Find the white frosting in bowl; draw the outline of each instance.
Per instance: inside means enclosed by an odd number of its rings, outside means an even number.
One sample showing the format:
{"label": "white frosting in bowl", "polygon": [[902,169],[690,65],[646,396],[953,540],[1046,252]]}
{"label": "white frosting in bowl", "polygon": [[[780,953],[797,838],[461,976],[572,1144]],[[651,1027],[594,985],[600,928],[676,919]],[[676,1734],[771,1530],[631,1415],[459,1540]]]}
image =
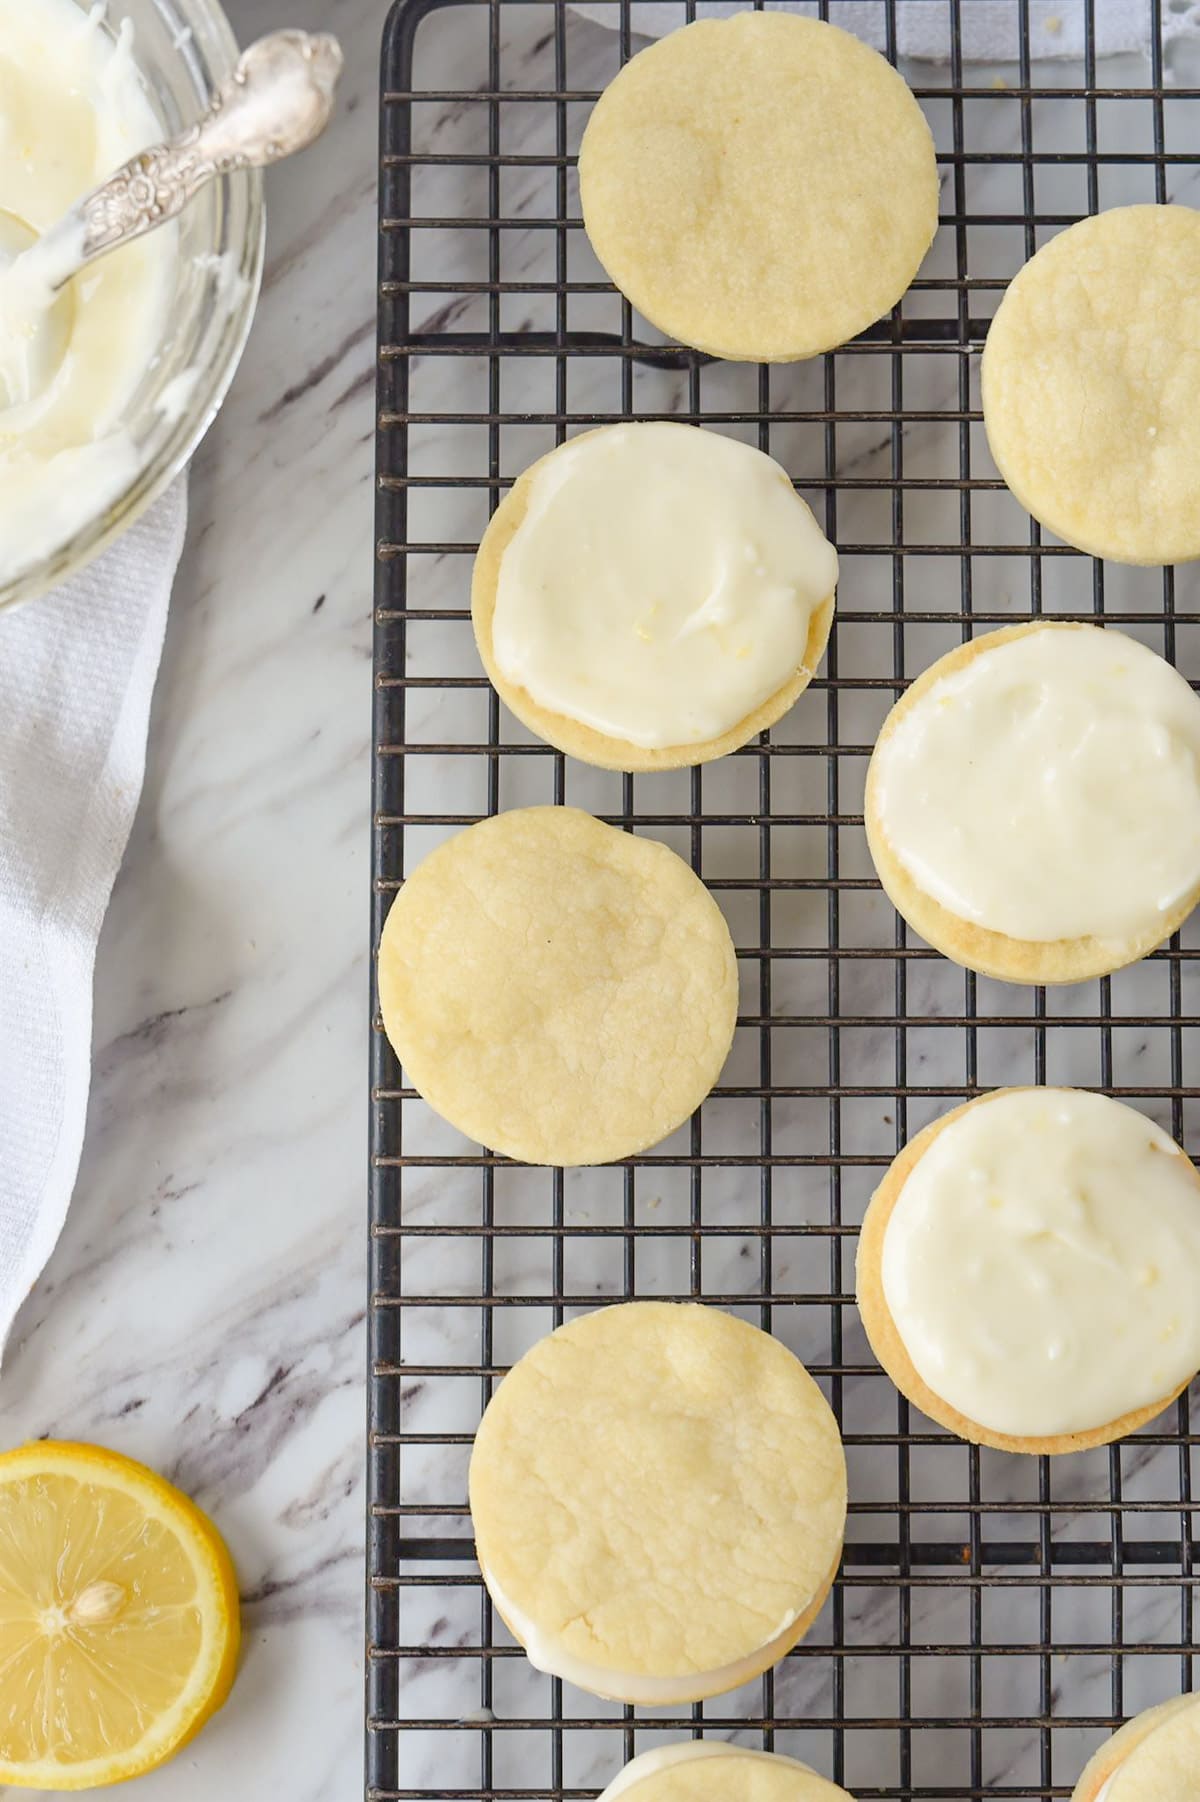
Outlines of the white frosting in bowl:
{"label": "white frosting in bowl", "polygon": [[105,27],[101,6],[85,12],[71,0],[0,0],[0,211],[20,223],[0,234],[0,586],[52,551],[114,503],[138,469],[138,453],[123,423],[162,341],[168,321],[178,234],[172,225],[106,258],[74,280],[53,312],[57,341],[48,371],[42,367],[37,338],[53,296],[29,278],[29,264],[11,254],[23,226],[38,235],[54,225],[75,201],[164,132],[134,61],[128,31],[115,38]]}

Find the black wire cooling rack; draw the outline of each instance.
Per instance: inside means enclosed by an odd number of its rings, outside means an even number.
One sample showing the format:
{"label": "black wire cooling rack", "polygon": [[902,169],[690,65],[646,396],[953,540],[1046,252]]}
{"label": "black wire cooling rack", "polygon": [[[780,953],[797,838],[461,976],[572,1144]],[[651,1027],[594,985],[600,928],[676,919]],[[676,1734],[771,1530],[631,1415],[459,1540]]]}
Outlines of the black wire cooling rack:
{"label": "black wire cooling rack", "polygon": [[[1186,1398],[1124,1445],[1049,1462],[965,1448],[901,1400],[871,1358],[852,1301],[855,1237],[871,1187],[903,1141],[945,1108],[1001,1082],[1072,1082],[1132,1100],[1194,1150],[1199,1126],[1200,934],[1194,925],[1132,972],[1063,990],[1020,990],[962,974],[909,934],[881,895],[865,852],[860,810],[865,762],[883,716],[908,679],[972,631],[1037,612],[1117,623],[1200,677],[1200,589],[1193,574],[1107,568],[1044,538],[996,479],[979,423],[977,355],[1003,285],[1047,235],[1085,213],[1128,200],[1200,199],[1200,90],[1168,83],[1156,3],[1148,59],[1100,60],[1090,12],[1078,65],[1039,59],[1065,21],[992,0],[1012,30],[1004,70],[963,68],[962,27],[975,0],[947,0],[951,60],[907,69],[935,132],[943,177],[941,230],[919,280],[890,318],[835,355],[780,369],[718,364],[660,341],[605,282],[580,227],[573,161],[590,103],[640,41],[641,0],[597,0],[612,30],[554,0],[402,0],[388,22],[383,58],[372,944],[406,867],[454,830],[502,807],[565,800],[674,845],[719,896],[737,943],[743,987],[737,1041],[721,1084],[693,1122],[653,1154],[597,1172],[529,1171],[483,1153],[435,1118],[405,1084],[375,1020],[372,1061],[367,1795],[377,1799],[589,1797],[637,1750],[700,1732],[801,1756],[864,1799],[1066,1796],[1089,1753],[1123,1716],[1194,1685],[1200,1448]],[[497,1378],[538,1336],[598,1300],[644,1295],[707,1298],[769,1328],[806,1360],[836,1408],[846,1440],[852,1498],[843,1571],[818,1624],[773,1674],[693,1710],[638,1710],[603,1703],[533,1671],[494,1615],[474,1563],[464,1480],[471,1435]],[[535,741],[500,708],[475,659],[467,610],[471,559],[489,512],[521,469],[565,435],[627,415],[692,419],[756,443],[783,461],[842,554],[838,620],[823,670],[792,714],[760,742],[704,770],[625,779],[582,768]],[[856,8],[894,56],[910,0]]]}

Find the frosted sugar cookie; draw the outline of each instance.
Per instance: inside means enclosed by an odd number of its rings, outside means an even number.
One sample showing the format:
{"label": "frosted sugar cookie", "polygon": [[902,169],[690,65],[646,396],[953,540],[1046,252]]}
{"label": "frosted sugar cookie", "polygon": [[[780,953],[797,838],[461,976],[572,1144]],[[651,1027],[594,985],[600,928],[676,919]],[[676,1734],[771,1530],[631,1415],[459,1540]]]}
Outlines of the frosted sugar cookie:
{"label": "frosted sugar cookie", "polygon": [[868,770],[865,801],[866,834],[880,881],[899,913],[934,947],[966,968],[1009,981],[1046,984],[1085,980],[1135,962],[1177,929],[1200,897],[1200,700],[1174,668],[1144,646],[1111,629],[1038,621],[988,634],[947,654],[913,683],[884,723]]}
{"label": "frosted sugar cookie", "polygon": [[825,649],[833,614],[837,556],[782,468],[762,452],[728,437],[676,423],[637,422],[601,428],[559,446],[522,475],[494,515],[479,549],[472,586],[472,616],[481,659],[501,698],[530,729],[562,751],[602,767],[634,772],[696,764],[727,754],[780,719],[808,684]]}
{"label": "frosted sugar cookie", "polygon": [[725,21],[697,20],[647,47],[627,63],[601,96],[584,131],[578,162],[583,222],[597,257],[617,287],[652,324],[683,343],[724,358],[773,362],[806,358],[844,343],[889,311],[909,286],[937,231],[938,179],[933,136],[904,79],[877,52],[833,25],[780,13],[745,12]]}
{"label": "frosted sugar cookie", "polygon": [[1068,543],[1092,555],[1130,564],[1162,565],[1200,557],[1200,213],[1179,205],[1143,205],[1114,209],[1077,223],[1046,243],[1012,281],[990,326],[982,359],[982,400],[987,438],[999,470],[1017,498],[1037,520]]}
{"label": "frosted sugar cookie", "polygon": [[722,913],[695,874],[666,846],[616,830],[573,808],[539,807],[509,812],[466,829],[432,852],[405,882],[389,912],[379,947],[378,986],[384,1029],[408,1077],[426,1101],[463,1133],[494,1150],[530,1163],[580,1166],[627,1157],[660,1141],[695,1110],[716,1081],[733,1039],[738,989],[734,948]]}
{"label": "frosted sugar cookie", "polygon": [[631,1760],[603,1792],[598,1802],[615,1802],[629,1793],[629,1802],[853,1802],[848,1793],[795,1759],[713,1740],[701,1740],[658,1747]]}
{"label": "frosted sugar cookie", "polygon": [[813,1622],[837,1572],[846,1512],[846,1466],[836,1422],[817,1385],[793,1355],[765,1333],[717,1309],[694,1304],[632,1303],[605,1308],[567,1323],[528,1352],[502,1381],[480,1424],[470,1464],[469,1497],[480,1567],[493,1602],[535,1666],[600,1696],[648,1705],[690,1702],[733,1689],[778,1661]]}
{"label": "frosted sugar cookie", "polygon": [[1163,1411],[1200,1368],[1200,1178],[1186,1155],[1159,1127],[1133,1109],[1105,1097],[1069,1089],[998,1090],[952,1111],[917,1135],[896,1158],[867,1209],[858,1252],[858,1301],[866,1332],[879,1361],[903,1394],[926,1414],[965,1439],[1010,1451],[1060,1454],[1121,1439]]}
{"label": "frosted sugar cookie", "polygon": [[1073,1792],[1072,1802],[1200,1802],[1200,1695],[1188,1694],[1151,1708],[1128,1721],[1090,1760]]}

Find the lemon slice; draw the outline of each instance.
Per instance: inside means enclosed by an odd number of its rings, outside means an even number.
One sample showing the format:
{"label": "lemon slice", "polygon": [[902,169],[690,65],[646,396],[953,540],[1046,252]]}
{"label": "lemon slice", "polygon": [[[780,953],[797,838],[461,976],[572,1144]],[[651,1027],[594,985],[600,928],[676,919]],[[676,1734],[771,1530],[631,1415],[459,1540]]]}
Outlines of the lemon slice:
{"label": "lemon slice", "polygon": [[45,1441],[0,1455],[0,1784],[67,1791],[114,1783],[152,1770],[181,1748],[225,1699],[233,1679],[239,1636],[237,1581],[229,1554],[212,1524],[190,1500],[145,1466],[96,1446]]}

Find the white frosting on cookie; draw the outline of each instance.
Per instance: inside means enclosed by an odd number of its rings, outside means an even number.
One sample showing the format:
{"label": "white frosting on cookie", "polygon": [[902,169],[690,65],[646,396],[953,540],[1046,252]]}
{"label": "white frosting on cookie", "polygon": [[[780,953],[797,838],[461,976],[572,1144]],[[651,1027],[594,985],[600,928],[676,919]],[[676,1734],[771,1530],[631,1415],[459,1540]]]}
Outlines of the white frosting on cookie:
{"label": "white frosting on cookie", "polygon": [[872,798],[881,834],[904,869],[926,894],[963,920],[1015,939],[1039,943],[1092,936],[1117,941],[1143,933],[1200,883],[1200,701],[1183,678],[1159,656],[1119,632],[1090,627],[1050,626],[990,647],[934,683],[884,731],[872,762]]}
{"label": "white frosting on cookie", "polygon": [[1101,1096],[1065,1089],[1005,1090],[969,1108],[936,1137],[908,1175],[888,1221],[882,1252],[882,1281],[886,1304],[914,1367],[934,1393],[980,1427],[1016,1437],[1051,1437],[1099,1428],[1169,1395],[1200,1368],[1200,1185],[1189,1159],[1159,1127],[1131,1108]]}
{"label": "white frosting on cookie", "polygon": [[704,742],[733,728],[779,691],[803,663],[813,611],[832,596],[837,580],[837,556],[781,467],[760,451],[718,433],[667,422],[639,422],[606,427],[561,447],[534,470],[524,517],[501,558],[492,630],[493,654],[500,673],[544,708],[638,747],[653,749]]}

